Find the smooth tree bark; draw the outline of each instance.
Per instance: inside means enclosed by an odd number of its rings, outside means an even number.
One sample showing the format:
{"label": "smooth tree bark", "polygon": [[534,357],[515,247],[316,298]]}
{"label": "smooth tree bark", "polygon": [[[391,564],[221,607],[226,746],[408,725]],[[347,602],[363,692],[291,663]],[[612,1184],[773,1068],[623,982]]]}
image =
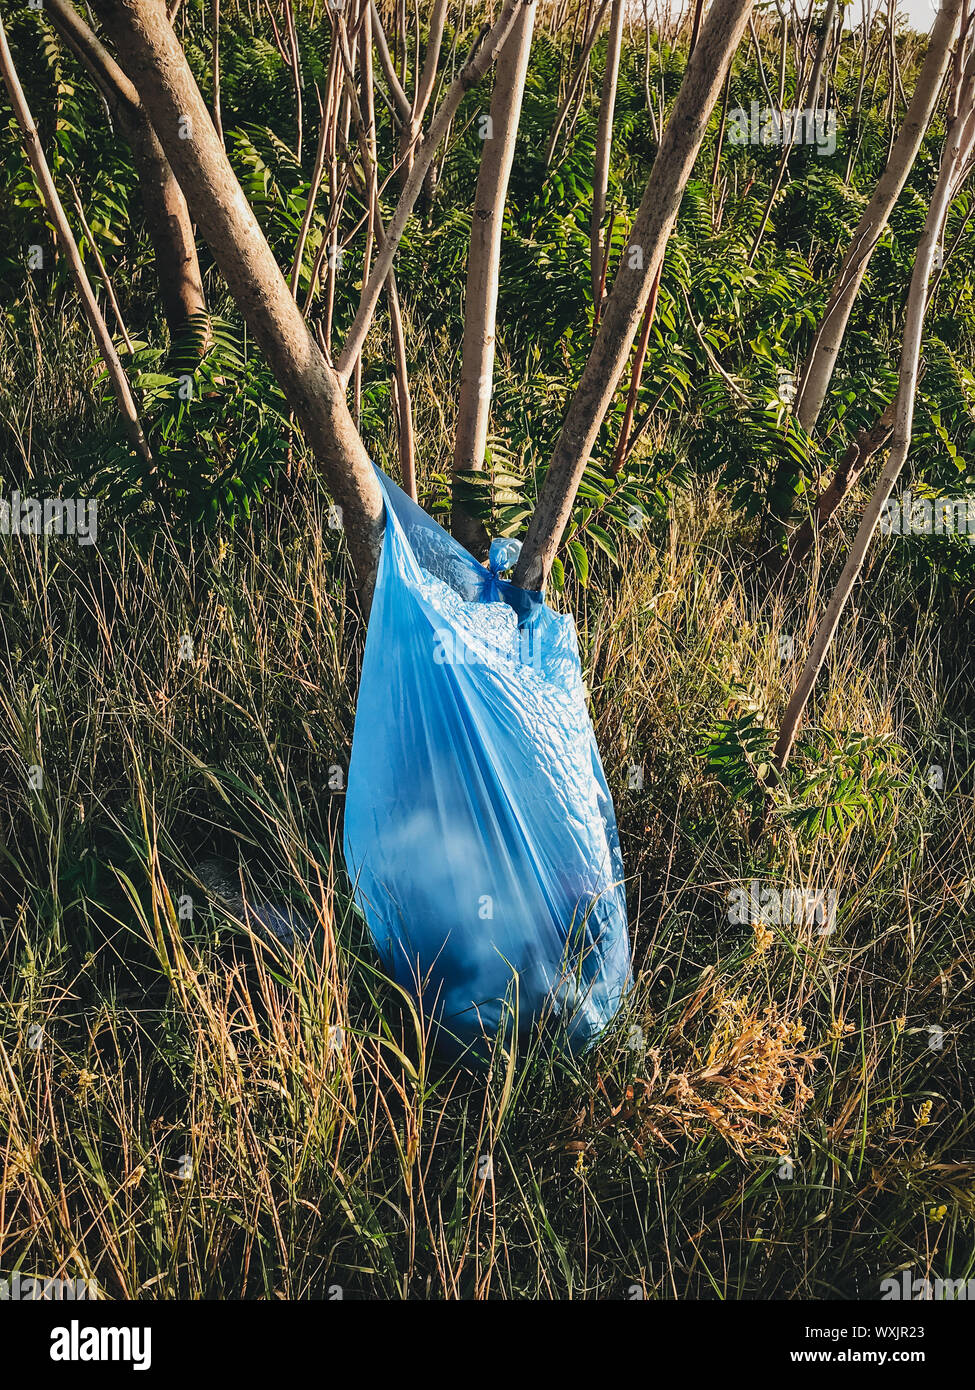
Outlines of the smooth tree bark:
{"label": "smooth tree bark", "polygon": [[802,372],[794,413],[809,434],[815,429],[863,278],[916,158],[922,140],[938,102],[962,8],[962,0],[943,0],[931,33],[926,54],[911,101],[881,179],[863,213],[846,252]]}
{"label": "smooth tree bark", "polygon": [[884,506],[902,470],[910,446],[921,346],[929,283],[950,203],[970,170],[975,140],[975,52],[970,51],[955,84],[954,101],[938,178],[917,249],[908,296],[903,343],[900,358],[898,391],[895,399],[893,431],[888,459],[865,509],[847,559],[824,616],[817,629],[808,656],[782,720],[773,756],[775,766],[780,774],[787,764],[801,719],[860,571]]}
{"label": "smooth tree bark", "polygon": [[545,585],[592,449],[624,369],[665,250],[688,178],[692,171],[713,110],[752,9],[752,0],[714,0],[685,73],[603,314],[598,333],[579,384],[573,396],[529,526],[513,580],[526,589],[541,590]]}
{"label": "smooth tree bark", "polygon": [[345,400],[345,383],[327,363],[310,332],[228,160],[205,103],[159,0],[95,0],[95,7],[117,51],[122,66],[139,93],[157,135],[185,193],[189,207],[249,327],[275,375],[316,458],[342,515],[363,611],[368,612],[381,543],[383,507],[379,484]]}
{"label": "smooth tree bark", "polygon": [[46,211],[54,227],[57,242],[66,260],[115,393],[131,446],[147,466],[152,466],[152,458],[142,430],[135,401],[127,378],[83,263],[39,139],[38,133],[14,64],[3,23],[0,18],[0,70],[23,141],[26,154],[37,182]]}
{"label": "smooth tree bark", "polygon": [[182,192],[132,83],[69,0],[45,0],[45,12],[63,39],[84,65],[105,101],[131,151],[139,183],[146,228],[153,251],[163,311],[172,338],[179,334],[193,317],[207,311],[192,221]]}
{"label": "smooth tree bark", "polygon": [[603,225],[605,221],[615,107],[621,54],[624,11],[623,0],[613,0],[611,12],[596,138],[590,234],[590,255],[593,302],[597,309],[604,279],[604,265],[609,252],[603,236]]}
{"label": "smooth tree bark", "polygon": [[[504,212],[520,117],[536,12],[533,4],[523,8],[499,57],[489,113],[488,132],[483,144],[472,216],[465,299],[461,375],[453,464],[453,471],[483,469],[488,435],[496,343],[496,318]],[[452,512],[452,532],[474,554],[485,552],[487,539],[483,524],[462,509],[455,495]]]}

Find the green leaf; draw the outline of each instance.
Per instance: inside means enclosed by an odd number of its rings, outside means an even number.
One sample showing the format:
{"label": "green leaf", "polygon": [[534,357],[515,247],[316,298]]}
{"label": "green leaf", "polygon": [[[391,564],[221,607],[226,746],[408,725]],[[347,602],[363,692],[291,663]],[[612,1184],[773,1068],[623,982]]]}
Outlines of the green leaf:
{"label": "green leaf", "polygon": [[573,570],[579,582],[583,587],[587,587],[589,575],[589,561],[584,546],[577,540],[569,541],[567,547]]}

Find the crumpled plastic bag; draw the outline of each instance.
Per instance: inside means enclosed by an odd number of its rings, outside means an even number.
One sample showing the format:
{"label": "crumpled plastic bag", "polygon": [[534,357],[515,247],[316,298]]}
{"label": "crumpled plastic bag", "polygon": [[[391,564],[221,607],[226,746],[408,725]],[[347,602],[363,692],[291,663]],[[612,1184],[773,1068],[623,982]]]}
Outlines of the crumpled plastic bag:
{"label": "crumpled plastic bag", "polygon": [[518,542],[495,540],[486,569],[381,472],[386,509],[384,540],[366,640],[345,806],[344,849],[354,893],[387,973],[421,1002],[442,1051],[468,1047],[504,1026],[524,1040],[539,1021],[559,1031],[572,1051],[582,1050],[612,1022],[630,982],[630,956],[622,862],[614,811],[588,714],[573,619],[553,612],[539,594],[521,589],[499,576],[516,558]]}

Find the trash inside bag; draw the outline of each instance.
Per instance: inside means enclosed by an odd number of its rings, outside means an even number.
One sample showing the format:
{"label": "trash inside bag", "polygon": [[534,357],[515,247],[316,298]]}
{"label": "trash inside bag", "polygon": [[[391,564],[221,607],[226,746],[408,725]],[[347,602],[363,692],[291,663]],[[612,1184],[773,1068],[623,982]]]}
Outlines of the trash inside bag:
{"label": "trash inside bag", "polygon": [[367,634],[347,790],[344,831],[345,863],[385,970],[420,1003],[442,1052],[468,1047],[502,1029],[523,1041],[537,1024],[557,1028],[573,1052],[584,1049],[614,1018],[629,983],[630,959],[622,865],[615,816],[587,710],[573,619],[553,612],[538,593],[523,590],[499,577],[517,557],[518,542],[494,541],[488,569],[483,566],[381,472],[386,509],[384,541]]}

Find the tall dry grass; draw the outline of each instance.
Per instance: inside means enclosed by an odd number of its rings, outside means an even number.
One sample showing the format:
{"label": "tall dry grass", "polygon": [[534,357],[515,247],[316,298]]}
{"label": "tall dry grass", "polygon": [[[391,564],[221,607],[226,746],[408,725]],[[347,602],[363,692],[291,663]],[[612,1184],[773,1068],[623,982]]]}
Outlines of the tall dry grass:
{"label": "tall dry grass", "polygon": [[[781,800],[757,839],[748,808],[721,788],[701,753],[717,720],[751,710],[774,722],[797,668],[779,655],[782,635],[801,653],[827,593],[832,556],[789,595],[764,602],[753,580],[747,533],[705,486],[681,494],[674,516],[628,538],[621,568],[563,596],[577,619],[597,734],[621,823],[637,967],[635,989],[618,1024],[585,1059],[498,1051],[486,1075],[448,1069],[430,1055],[418,1011],[382,977],[349,899],[337,846],[361,635],[346,606],[343,550],[316,479],[305,473],[248,522],[191,536],[164,526],[132,536],[102,513],[98,548],[22,539],[0,543],[0,826],[3,929],[0,945],[0,1269],[92,1278],[107,1297],[693,1298],[877,1296],[881,1277],[902,1267],[953,1279],[972,1276],[973,1153],[971,696],[960,622],[936,587],[918,593],[894,543],[878,543],[857,610],[843,626],[810,716],[815,730],[871,735],[892,790],[886,802],[832,830],[802,831]],[[54,378],[44,351],[31,397],[22,363],[4,382],[6,432],[24,443],[9,472],[22,488],[57,459],[59,418],[85,429],[84,381]],[[728,921],[728,891],[752,880],[781,887],[812,885],[837,893],[837,929]],[[416,383],[426,480],[446,455],[441,386]],[[309,939],[286,947],[261,931],[252,907],[289,903],[313,925]],[[215,859],[231,886],[218,893],[202,867]],[[928,791],[923,772],[943,765],[944,789]],[[816,763],[808,753],[797,772],[815,788]]]}

